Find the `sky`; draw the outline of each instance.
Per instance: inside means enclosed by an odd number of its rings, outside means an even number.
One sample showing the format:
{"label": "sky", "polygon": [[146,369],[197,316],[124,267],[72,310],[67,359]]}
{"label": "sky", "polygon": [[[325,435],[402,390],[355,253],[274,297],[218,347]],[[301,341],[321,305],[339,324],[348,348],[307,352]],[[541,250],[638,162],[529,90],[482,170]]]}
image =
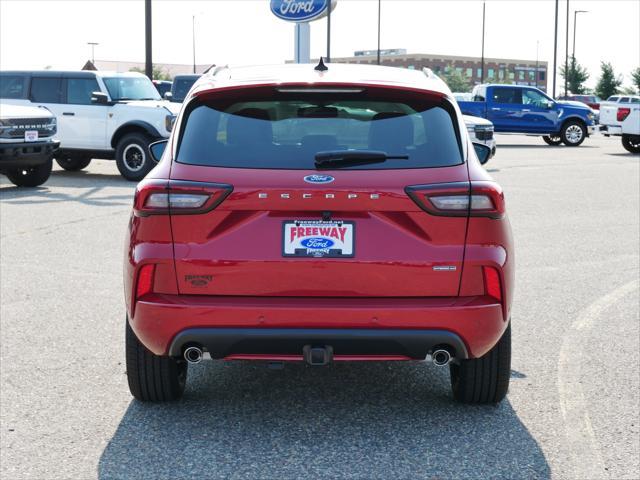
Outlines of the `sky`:
{"label": "sky", "polygon": [[[92,54],[87,42],[98,42],[94,58],[102,60],[144,61],[144,0],[40,0],[0,0],[0,69],[80,68]],[[276,18],[270,11],[268,0],[153,0],[153,63],[192,63],[192,18],[195,14],[196,60],[198,64],[227,64],[232,65],[281,63],[293,58],[294,25]],[[404,48],[410,53],[436,53],[467,56],[481,56],[482,0],[381,0],[381,48]],[[573,10],[588,10],[578,15],[578,27],[576,35],[576,58],[591,74],[586,86],[595,87],[602,60],[611,62],[616,73],[624,75],[624,85],[631,85],[630,72],[640,65],[640,0],[570,0],[569,53],[572,48]],[[552,66],[555,0],[487,0],[485,57],[535,59],[537,46],[539,58]],[[353,55],[354,50],[376,49],[378,0],[339,0],[332,14],[331,53],[333,57]],[[326,55],[326,18],[311,23],[311,57]],[[559,0],[558,63],[564,63],[567,0]]]}

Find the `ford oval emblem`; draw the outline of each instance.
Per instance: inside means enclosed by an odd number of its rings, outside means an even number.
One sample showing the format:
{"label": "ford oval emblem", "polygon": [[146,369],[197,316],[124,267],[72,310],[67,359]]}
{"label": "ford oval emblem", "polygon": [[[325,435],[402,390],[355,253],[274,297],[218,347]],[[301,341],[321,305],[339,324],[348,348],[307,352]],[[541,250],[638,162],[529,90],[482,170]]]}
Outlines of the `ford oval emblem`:
{"label": "ford oval emblem", "polygon": [[304,177],[304,181],[308,183],[317,184],[325,184],[333,182],[335,178],[329,175],[321,175],[315,174],[313,175],[309,175]]}
{"label": "ford oval emblem", "polygon": [[329,0],[270,0],[270,7],[273,14],[283,20],[294,22],[308,22],[322,17],[326,12]]}
{"label": "ford oval emblem", "polygon": [[308,238],[301,241],[302,246],[308,249],[329,249],[334,245],[334,241],[330,239],[321,237],[315,237],[311,238]]}

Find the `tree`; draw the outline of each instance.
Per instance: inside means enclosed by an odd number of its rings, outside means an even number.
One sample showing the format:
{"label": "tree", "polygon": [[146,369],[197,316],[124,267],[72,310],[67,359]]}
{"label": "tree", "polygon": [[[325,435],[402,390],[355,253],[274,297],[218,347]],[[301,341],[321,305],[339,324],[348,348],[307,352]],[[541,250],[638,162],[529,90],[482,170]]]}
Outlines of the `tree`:
{"label": "tree", "polygon": [[561,66],[560,73],[563,79],[567,79],[568,90],[574,94],[586,94],[586,87],[583,85],[590,76],[586,69],[577,62],[575,58],[572,55],[567,73],[564,66]]}
{"label": "tree", "polygon": [[639,95],[640,93],[640,67],[639,67],[634,70],[631,73],[632,82],[638,92]]}
{"label": "tree", "polygon": [[619,89],[622,84],[622,78],[614,73],[612,65],[608,62],[601,62],[601,75],[596,86],[595,93],[601,98],[606,100],[609,97],[618,93]]}
{"label": "tree", "polygon": [[442,75],[442,80],[448,85],[452,92],[471,92],[471,85],[468,79],[464,77],[461,71],[457,70],[452,66],[448,66],[444,71]]}
{"label": "tree", "polygon": [[[171,76],[160,67],[154,64],[152,67],[152,74],[153,80],[171,80]],[[145,74],[145,69],[137,67],[132,67],[129,71],[141,73]]]}

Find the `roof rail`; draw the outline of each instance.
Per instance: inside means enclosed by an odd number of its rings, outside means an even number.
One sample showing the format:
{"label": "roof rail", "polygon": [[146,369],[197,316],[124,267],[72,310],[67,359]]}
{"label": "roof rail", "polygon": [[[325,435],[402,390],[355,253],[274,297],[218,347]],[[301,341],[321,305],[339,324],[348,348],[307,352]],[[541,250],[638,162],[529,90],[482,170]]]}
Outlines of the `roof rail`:
{"label": "roof rail", "polygon": [[211,73],[212,76],[216,76],[219,73],[225,70],[229,70],[229,66],[227,65],[222,65],[214,68]]}
{"label": "roof rail", "polygon": [[426,67],[423,67],[422,71],[426,77],[434,79],[434,78],[438,78],[437,77],[431,69]]}

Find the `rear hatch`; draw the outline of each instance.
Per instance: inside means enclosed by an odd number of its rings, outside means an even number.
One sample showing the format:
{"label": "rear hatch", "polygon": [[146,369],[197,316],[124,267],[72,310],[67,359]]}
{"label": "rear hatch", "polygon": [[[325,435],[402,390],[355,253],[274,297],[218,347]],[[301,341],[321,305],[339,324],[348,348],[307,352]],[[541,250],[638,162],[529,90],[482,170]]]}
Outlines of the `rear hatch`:
{"label": "rear hatch", "polygon": [[[467,216],[429,215],[406,191],[407,186],[424,185],[441,192],[468,191],[468,171],[463,161],[459,130],[453,106],[440,95],[379,87],[286,88],[273,86],[239,90],[197,99],[188,104],[181,125],[169,186],[177,193],[202,191],[215,198],[196,212],[175,208],[170,211],[178,286],[181,294],[258,296],[397,297],[457,296],[463,259]],[[333,163],[316,163],[323,155]]]}

